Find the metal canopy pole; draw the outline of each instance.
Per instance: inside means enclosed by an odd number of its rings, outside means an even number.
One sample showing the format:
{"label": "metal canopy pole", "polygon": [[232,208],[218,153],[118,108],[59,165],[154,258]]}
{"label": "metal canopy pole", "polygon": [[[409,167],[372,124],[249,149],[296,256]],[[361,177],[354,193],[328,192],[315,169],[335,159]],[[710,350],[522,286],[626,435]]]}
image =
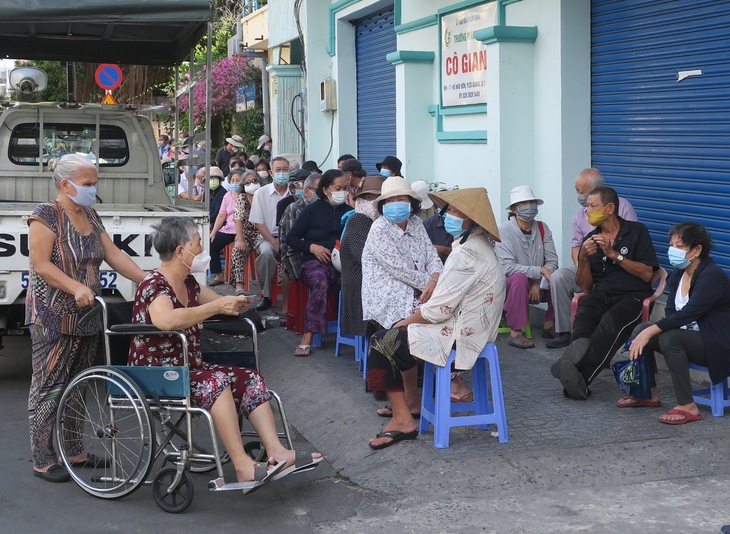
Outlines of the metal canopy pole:
{"label": "metal canopy pole", "polygon": [[[206,81],[206,97],[205,130],[206,152],[205,172],[206,180],[206,187],[209,188],[210,178],[211,123],[212,99],[211,91],[212,75],[212,21],[209,20],[207,30],[207,58]],[[210,197],[209,191],[204,193],[206,211],[210,212]]]}

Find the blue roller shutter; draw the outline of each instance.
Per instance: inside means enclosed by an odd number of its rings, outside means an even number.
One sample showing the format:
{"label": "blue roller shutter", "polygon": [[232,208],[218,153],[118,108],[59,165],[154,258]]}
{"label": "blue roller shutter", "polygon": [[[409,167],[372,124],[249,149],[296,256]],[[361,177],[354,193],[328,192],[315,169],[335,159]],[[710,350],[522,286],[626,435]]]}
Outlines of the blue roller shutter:
{"label": "blue roller shutter", "polygon": [[[730,2],[723,0],[592,0],[592,163],[605,174],[608,183],[630,200],[637,210],[640,221],[647,225],[662,263],[666,266],[667,229],[679,222],[693,219],[706,225],[715,243],[714,257],[726,270],[730,269],[730,96]],[[703,74],[678,81],[678,72],[700,70]]]}
{"label": "blue roller shutter", "polygon": [[372,174],[376,173],[375,163],[381,162],[386,155],[396,155],[396,116],[395,67],[384,59],[388,53],[396,51],[397,46],[394,25],[394,11],[392,7],[355,21],[356,37],[357,101],[357,155],[367,173]]}

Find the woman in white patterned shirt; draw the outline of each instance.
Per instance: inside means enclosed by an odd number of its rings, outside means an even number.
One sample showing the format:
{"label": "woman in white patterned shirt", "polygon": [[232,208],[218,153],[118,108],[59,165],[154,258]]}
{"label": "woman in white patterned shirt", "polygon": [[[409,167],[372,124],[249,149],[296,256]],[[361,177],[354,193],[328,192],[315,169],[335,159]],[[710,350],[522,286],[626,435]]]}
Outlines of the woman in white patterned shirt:
{"label": "woman in white patterned shirt", "polygon": [[[499,240],[499,234],[486,190],[481,188],[440,192],[428,195],[440,209],[446,208],[445,227],[455,238],[452,252],[446,262],[429,299],[416,311],[387,330],[376,332],[371,338],[368,360],[367,390],[385,390],[392,407],[392,419],[369,445],[374,449],[382,449],[404,439],[415,439],[418,433],[417,422],[413,419],[411,399],[418,398],[415,381],[419,359],[444,367],[453,346],[456,350],[455,367],[458,371],[471,369],[484,346],[496,338],[504,301],[505,281],[501,266],[494,250],[494,240]],[[380,296],[384,300],[391,300],[391,295],[383,291]]]}

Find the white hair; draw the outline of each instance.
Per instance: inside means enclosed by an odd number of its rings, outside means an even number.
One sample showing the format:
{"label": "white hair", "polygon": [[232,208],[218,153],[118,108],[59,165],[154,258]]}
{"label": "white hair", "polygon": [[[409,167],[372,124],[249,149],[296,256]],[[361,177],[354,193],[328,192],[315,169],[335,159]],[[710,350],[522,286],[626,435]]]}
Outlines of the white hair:
{"label": "white hair", "polygon": [[49,161],[48,167],[52,174],[52,179],[57,189],[60,188],[60,181],[65,180],[72,181],[76,174],[82,169],[87,168],[96,169],[94,162],[83,155],[75,154],[66,154],[58,158],[54,158]]}

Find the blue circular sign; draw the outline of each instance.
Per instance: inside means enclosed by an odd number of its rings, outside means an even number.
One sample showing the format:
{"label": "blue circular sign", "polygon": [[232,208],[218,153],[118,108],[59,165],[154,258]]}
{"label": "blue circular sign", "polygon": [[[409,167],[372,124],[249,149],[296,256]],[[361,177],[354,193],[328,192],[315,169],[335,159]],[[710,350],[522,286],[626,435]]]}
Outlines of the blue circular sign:
{"label": "blue circular sign", "polygon": [[95,81],[102,89],[111,90],[118,88],[122,82],[123,78],[121,69],[116,64],[102,64],[96,69],[95,76]]}

